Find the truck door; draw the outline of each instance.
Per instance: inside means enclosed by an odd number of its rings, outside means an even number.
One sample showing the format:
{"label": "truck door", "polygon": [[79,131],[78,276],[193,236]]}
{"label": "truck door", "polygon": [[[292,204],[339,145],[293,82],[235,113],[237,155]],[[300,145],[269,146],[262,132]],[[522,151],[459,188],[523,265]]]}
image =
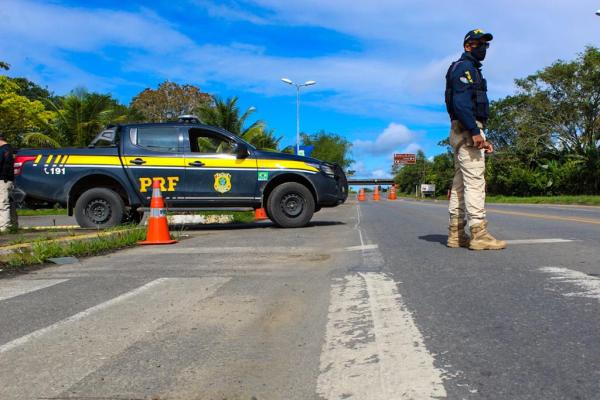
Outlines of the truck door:
{"label": "truck door", "polygon": [[238,158],[235,153],[236,142],[221,133],[207,129],[191,127],[183,129],[185,168],[184,191],[187,202],[230,205],[250,205],[255,201],[258,181],[257,174],[257,162],[252,153],[244,158]]}
{"label": "truck door", "polygon": [[124,149],[123,164],[131,180],[140,192],[142,198],[148,205],[152,192],[152,180],[158,177],[161,181],[161,191],[167,205],[171,204],[175,205],[181,203],[180,191],[185,175],[184,161],[181,132],[176,126],[150,126],[130,127],[124,136],[125,144]]}

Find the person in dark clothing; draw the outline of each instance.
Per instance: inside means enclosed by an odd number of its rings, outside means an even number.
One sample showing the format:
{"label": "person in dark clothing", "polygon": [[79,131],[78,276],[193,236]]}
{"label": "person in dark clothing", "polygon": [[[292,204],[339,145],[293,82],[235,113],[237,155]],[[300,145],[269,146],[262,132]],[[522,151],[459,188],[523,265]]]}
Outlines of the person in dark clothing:
{"label": "person in dark clothing", "polygon": [[[445,98],[447,110],[451,121],[450,144],[454,150],[455,175],[453,181],[449,205],[449,222],[448,247],[467,247],[474,250],[502,249],[506,247],[506,242],[494,238],[487,230],[487,223],[485,209],[485,153],[493,153],[493,146],[487,141],[483,130],[487,121],[489,112],[489,103],[487,95],[487,83],[481,72],[481,63],[485,58],[489,43],[494,37],[490,34],[477,29],[467,32],[463,42],[464,52],[459,60],[452,63],[447,72]],[[466,235],[465,230],[467,222],[472,236]]]}
{"label": "person in dark clothing", "polygon": [[11,192],[13,188],[14,176],[14,152],[12,147],[0,133],[0,232],[7,232],[12,225],[16,225],[16,210],[15,210],[11,200]]}

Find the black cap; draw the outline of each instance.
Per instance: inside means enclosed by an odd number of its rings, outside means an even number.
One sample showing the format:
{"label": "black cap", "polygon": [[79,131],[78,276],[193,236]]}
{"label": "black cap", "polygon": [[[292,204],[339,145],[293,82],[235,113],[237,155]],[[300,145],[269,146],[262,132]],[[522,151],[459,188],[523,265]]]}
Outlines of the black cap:
{"label": "black cap", "polygon": [[483,30],[479,29],[475,29],[470,31],[465,35],[465,37],[463,43],[466,43],[467,41],[483,39],[487,41],[491,41],[493,39],[493,35],[490,33],[485,33]]}

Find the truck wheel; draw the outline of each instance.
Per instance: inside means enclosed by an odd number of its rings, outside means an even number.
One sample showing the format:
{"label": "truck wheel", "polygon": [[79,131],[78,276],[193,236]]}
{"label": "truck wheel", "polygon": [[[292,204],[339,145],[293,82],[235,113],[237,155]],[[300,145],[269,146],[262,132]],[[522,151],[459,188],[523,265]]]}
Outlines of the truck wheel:
{"label": "truck wheel", "polygon": [[315,205],[314,199],[311,192],[304,185],[294,182],[288,182],[280,185],[275,188],[268,197],[267,204],[268,215],[277,226],[285,228],[293,228],[306,226],[313,216]]}
{"label": "truck wheel", "polygon": [[107,188],[94,188],[86,191],[80,196],[76,203],[74,212],[76,220],[81,227],[88,228],[106,228],[118,225],[123,220],[125,207],[122,199],[116,192]]}

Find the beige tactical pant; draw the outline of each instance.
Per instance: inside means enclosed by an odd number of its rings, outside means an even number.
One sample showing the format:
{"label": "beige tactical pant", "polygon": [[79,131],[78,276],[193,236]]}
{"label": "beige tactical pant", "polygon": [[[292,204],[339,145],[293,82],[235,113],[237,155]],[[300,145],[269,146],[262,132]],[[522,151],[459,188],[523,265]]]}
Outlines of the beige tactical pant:
{"label": "beige tactical pant", "polygon": [[[13,223],[16,223],[16,209],[11,206],[10,193],[13,187],[13,182],[6,182],[0,179],[0,232],[4,232],[8,230]],[[11,207],[13,210],[11,213]]]}
{"label": "beige tactical pant", "polygon": [[[484,151],[473,147],[473,142],[471,133],[463,128],[459,121],[455,120],[452,122],[450,134],[450,144],[454,150],[455,159],[454,164],[455,173],[452,185],[451,195],[449,203],[449,210],[450,218],[457,217],[463,220],[466,214],[469,226],[482,222],[486,218],[485,207],[485,160]],[[482,124],[477,122],[478,126],[482,128]]]}

